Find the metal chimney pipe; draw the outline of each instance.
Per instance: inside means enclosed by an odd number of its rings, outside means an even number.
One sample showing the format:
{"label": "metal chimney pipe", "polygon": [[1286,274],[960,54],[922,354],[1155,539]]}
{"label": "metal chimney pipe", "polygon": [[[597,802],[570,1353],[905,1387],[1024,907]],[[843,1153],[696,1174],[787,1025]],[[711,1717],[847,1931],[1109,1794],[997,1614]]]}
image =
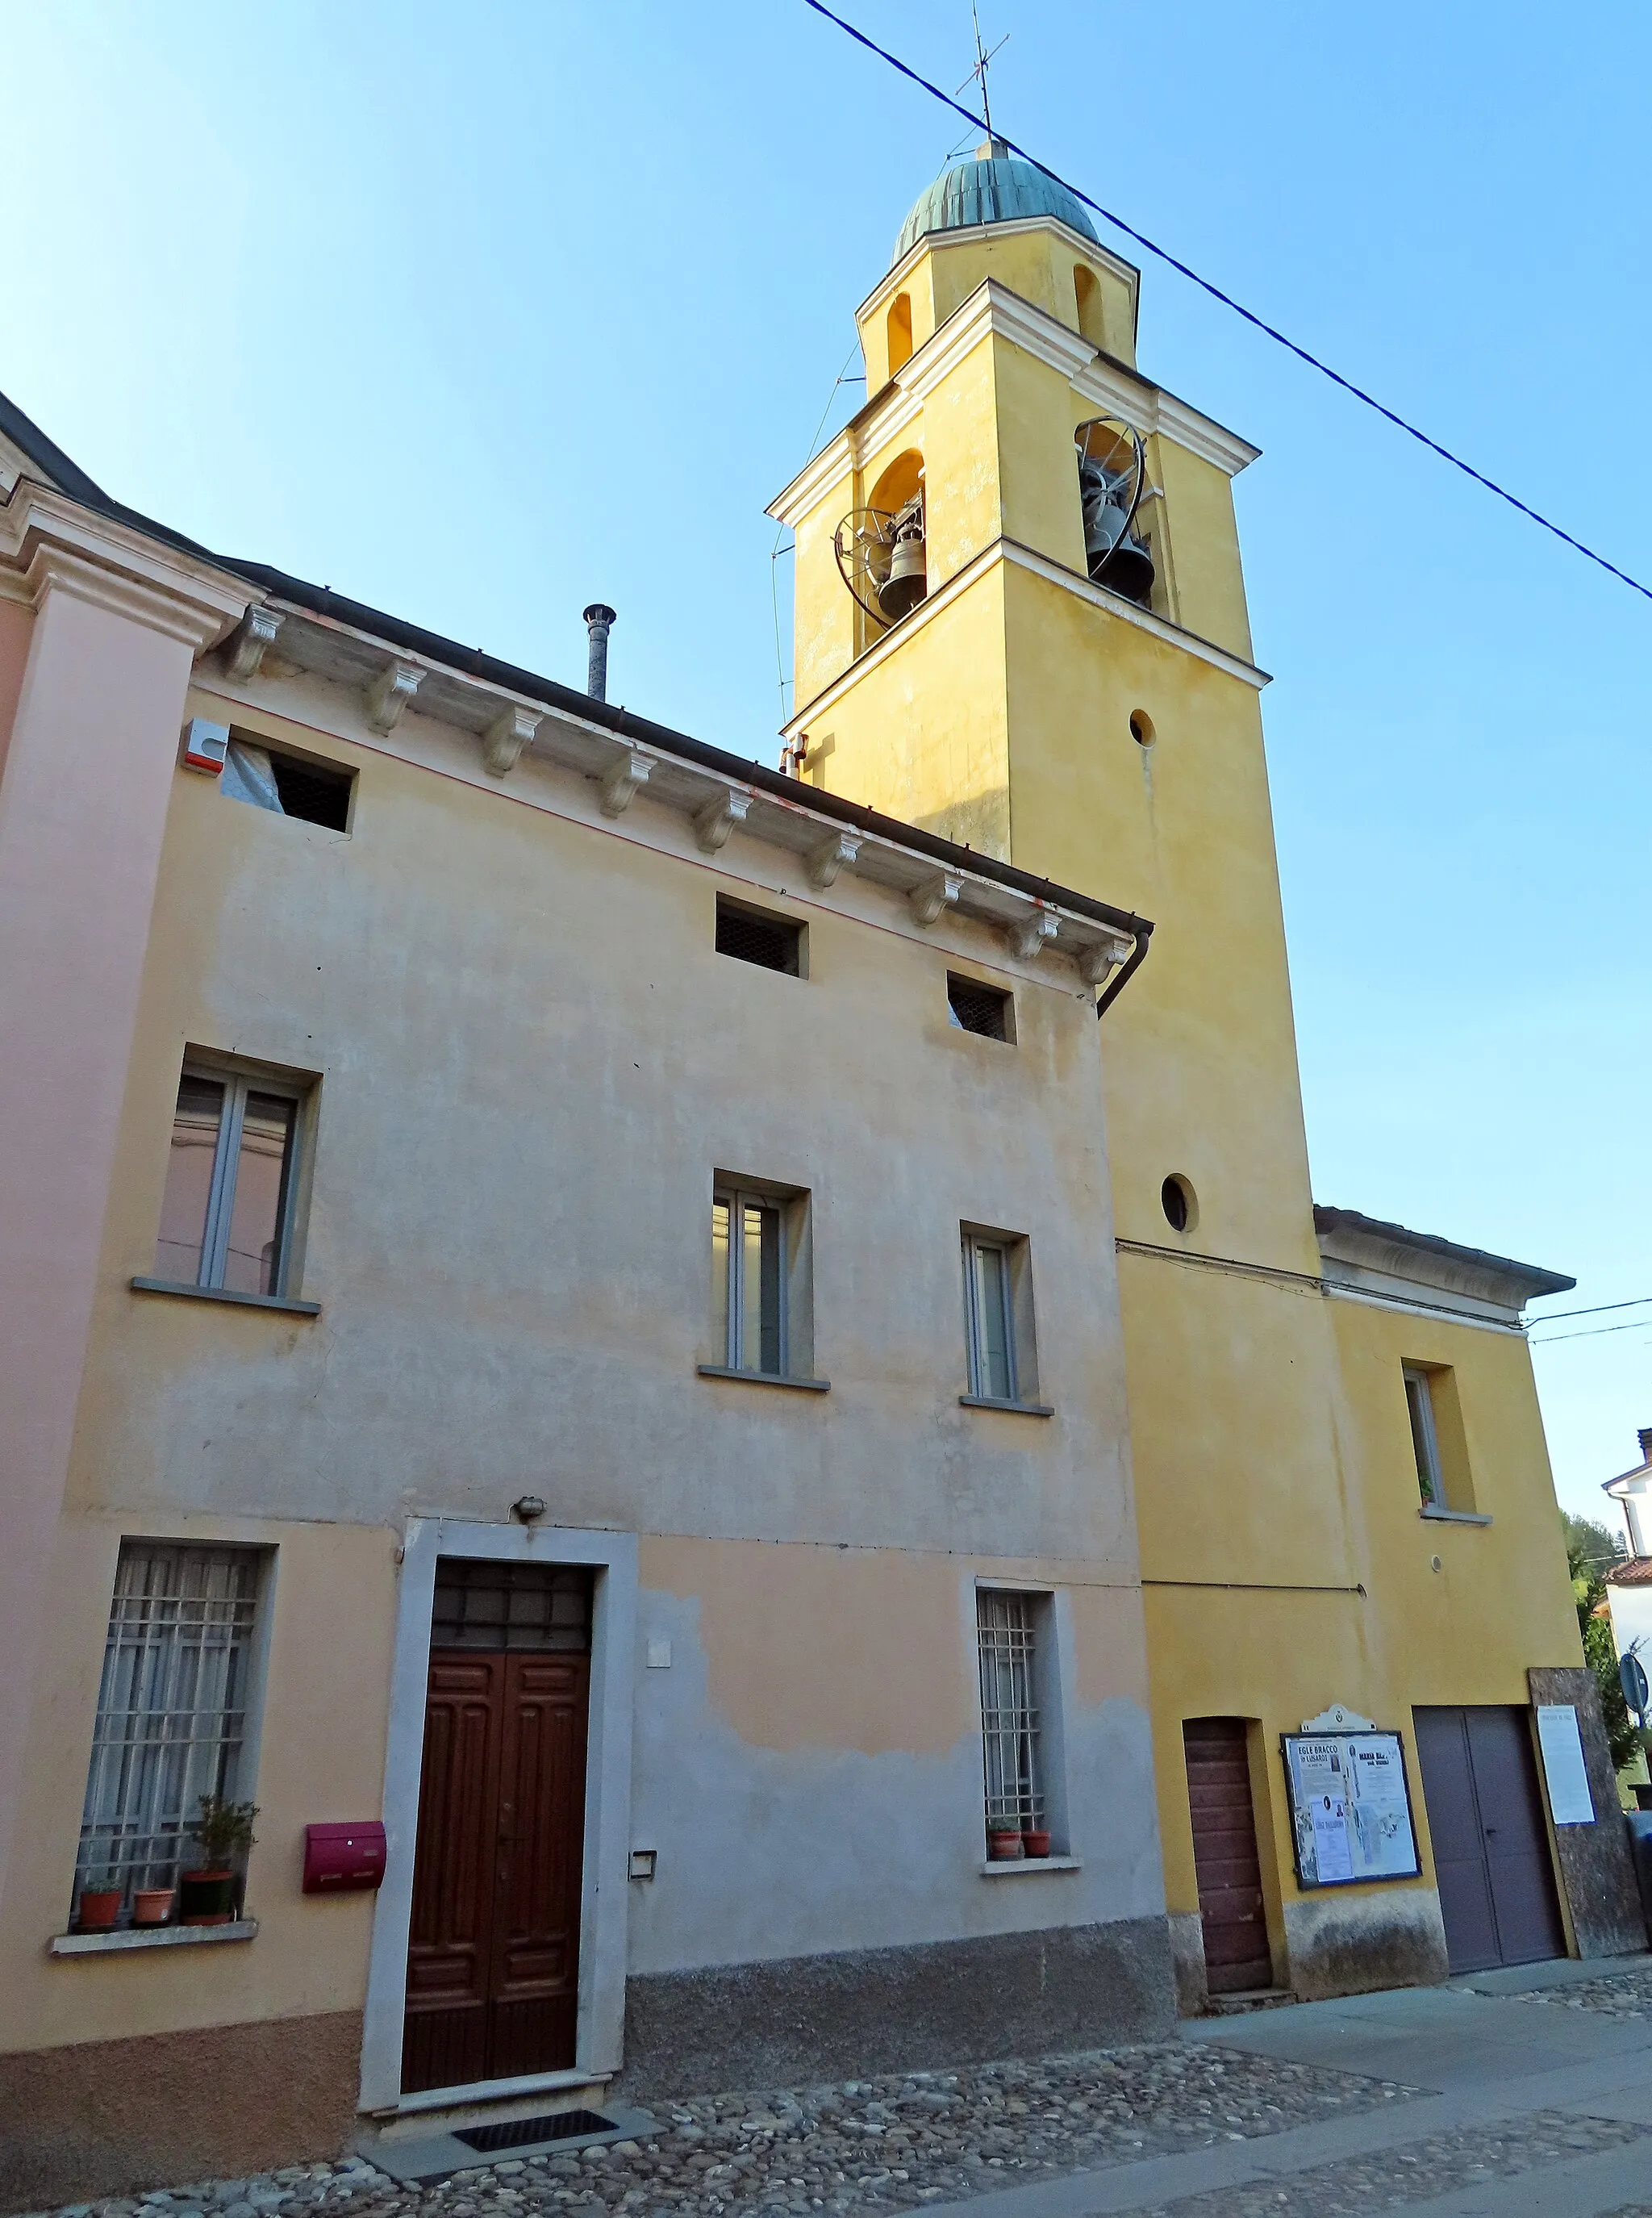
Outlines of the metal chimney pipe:
{"label": "metal chimney pipe", "polygon": [[604,604],[595,601],[585,609],[582,615],[588,628],[588,663],[587,691],[590,697],[598,701],[606,700],[608,646],[610,628],[616,620],[616,610]]}

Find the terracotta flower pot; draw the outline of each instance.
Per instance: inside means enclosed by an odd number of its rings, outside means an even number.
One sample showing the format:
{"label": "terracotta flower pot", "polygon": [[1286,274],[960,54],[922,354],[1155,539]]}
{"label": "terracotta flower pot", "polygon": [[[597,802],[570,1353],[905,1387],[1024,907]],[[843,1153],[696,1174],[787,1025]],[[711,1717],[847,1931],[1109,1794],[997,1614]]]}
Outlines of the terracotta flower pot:
{"label": "terracotta flower pot", "polygon": [[1022,1837],[1025,1856],[1033,1859],[1047,1859],[1051,1852],[1051,1835],[1048,1830],[1023,1829]]}
{"label": "terracotta flower pot", "polygon": [[1023,1836],[1019,1830],[1010,1830],[1006,1828],[993,1828],[987,1831],[987,1853],[989,1861],[1011,1861],[1021,1859],[1024,1853]]}
{"label": "terracotta flower pot", "polygon": [[81,1894],[78,1907],[78,1930],[84,1932],[111,1930],[115,1925],[122,1899],[122,1891],[119,1889],[103,1890],[85,1889]]}
{"label": "terracotta flower pot", "polygon": [[178,1922],[184,1924],[220,1924],[232,1922],[235,1914],[236,1874],[226,1869],[187,1871],[180,1875]]}
{"label": "terracotta flower pot", "polygon": [[140,1889],[133,1891],[133,1924],[140,1927],[159,1926],[166,1923],[172,1907],[174,1890],[170,1887],[163,1889]]}

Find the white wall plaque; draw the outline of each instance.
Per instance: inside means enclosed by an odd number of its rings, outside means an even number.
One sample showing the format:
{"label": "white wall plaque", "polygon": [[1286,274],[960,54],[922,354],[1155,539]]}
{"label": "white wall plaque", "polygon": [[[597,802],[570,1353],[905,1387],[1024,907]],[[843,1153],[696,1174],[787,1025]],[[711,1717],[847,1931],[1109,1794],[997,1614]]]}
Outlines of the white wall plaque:
{"label": "white wall plaque", "polygon": [[1575,1708],[1568,1705],[1538,1705],[1538,1730],[1552,1822],[1556,1825],[1594,1823],[1596,1816],[1587,1777]]}

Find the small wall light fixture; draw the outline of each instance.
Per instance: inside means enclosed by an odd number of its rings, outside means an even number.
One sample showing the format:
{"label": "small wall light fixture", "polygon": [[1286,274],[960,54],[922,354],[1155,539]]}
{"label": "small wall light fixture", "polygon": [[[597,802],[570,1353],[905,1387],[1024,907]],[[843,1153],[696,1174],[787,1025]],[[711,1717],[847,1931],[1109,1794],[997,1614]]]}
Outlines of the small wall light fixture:
{"label": "small wall light fixture", "polygon": [[653,1849],[634,1849],[628,1853],[628,1879],[638,1881],[651,1881],[655,1878],[658,1851]]}
{"label": "small wall light fixture", "polygon": [[547,1505],[543,1498],[532,1495],[523,1495],[511,1505],[511,1515],[525,1525],[544,1517],[547,1512]]}

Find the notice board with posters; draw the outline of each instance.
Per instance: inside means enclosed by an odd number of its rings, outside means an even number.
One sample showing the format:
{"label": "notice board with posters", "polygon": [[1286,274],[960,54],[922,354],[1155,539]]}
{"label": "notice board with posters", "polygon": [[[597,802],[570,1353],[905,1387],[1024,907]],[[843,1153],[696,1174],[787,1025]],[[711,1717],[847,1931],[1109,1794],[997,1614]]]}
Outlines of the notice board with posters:
{"label": "notice board with posters", "polygon": [[1411,1878],[1420,1873],[1403,1750],[1398,1733],[1374,1730],[1283,1735],[1282,1744],[1291,1811],[1297,1880],[1304,1889]]}

